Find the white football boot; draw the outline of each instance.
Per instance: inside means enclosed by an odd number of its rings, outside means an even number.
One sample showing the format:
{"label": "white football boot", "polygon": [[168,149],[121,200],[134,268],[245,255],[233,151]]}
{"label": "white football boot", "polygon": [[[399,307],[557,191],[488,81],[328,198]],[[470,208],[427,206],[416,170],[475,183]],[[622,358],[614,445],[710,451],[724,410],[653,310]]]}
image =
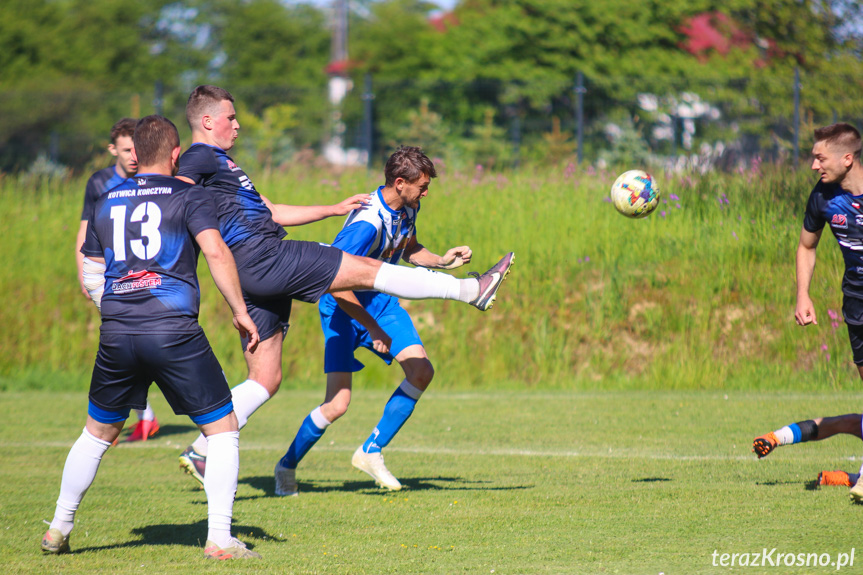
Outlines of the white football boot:
{"label": "white football boot", "polygon": [[351,463],[356,468],[368,474],[383,488],[393,491],[397,491],[402,489],[402,485],[390,472],[385,466],[383,457],[380,452],[374,453],[367,453],[363,451],[362,446],[360,446],[353,455]]}

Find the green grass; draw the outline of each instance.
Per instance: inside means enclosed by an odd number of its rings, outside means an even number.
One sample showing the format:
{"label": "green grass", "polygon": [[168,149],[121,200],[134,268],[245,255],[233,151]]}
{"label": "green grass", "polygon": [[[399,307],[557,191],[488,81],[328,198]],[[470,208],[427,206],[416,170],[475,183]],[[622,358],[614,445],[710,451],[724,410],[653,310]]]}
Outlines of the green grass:
{"label": "green grass", "polygon": [[[442,389],[482,389],[490,383],[537,389],[856,389],[858,378],[851,361],[844,326],[831,327],[826,312],[841,309],[841,256],[829,232],[820,246],[812,293],[821,324],[803,330],[794,325],[794,256],[805,202],[813,182],[809,173],[772,170],[765,165],[764,171],[733,175],[657,175],[666,203],[646,220],[626,220],[604,200],[616,172],[549,170],[475,177],[443,170],[424,203],[418,238],[435,252],[466,243],[475,251],[471,270],[483,271],[507,251],[516,251],[516,264],[492,312],[483,314],[454,302],[431,301],[407,303],[439,375],[435,385]],[[0,209],[6,227],[0,237],[0,249],[10,257],[0,280],[5,305],[0,307],[0,390],[36,389],[85,390],[98,338],[98,320],[93,306],[78,293],[72,254],[84,180],[49,182],[31,190],[9,176],[0,180]],[[256,187],[276,201],[296,204],[333,203],[353,193],[368,192],[380,183],[378,175],[355,170],[336,174],[297,168],[286,173],[263,173],[255,178]],[[284,360],[285,387],[306,388],[319,384],[322,368],[322,339],[316,306],[297,304],[294,309]],[[201,262],[202,323],[232,383],[245,379],[245,366],[225,307]],[[290,230],[290,238],[330,242],[343,222],[337,218]],[[370,360],[367,375],[372,385],[389,389],[400,376],[379,362]]]}
{"label": "green grass", "polygon": [[[0,473],[1,555],[4,573],[247,573],[623,573],[835,573],[835,567],[755,567],[730,569],[713,565],[712,553],[753,553],[776,548],[778,553],[848,553],[860,543],[856,528],[862,508],[849,502],[846,488],[813,489],[812,483],[821,469],[857,470],[861,441],[846,437],[782,448],[760,462],[750,451],[752,437],[799,419],[850,412],[861,401],[861,394],[721,391],[428,391],[411,420],[386,452],[388,466],[408,488],[394,495],[374,488],[369,478],[349,466],[350,455],[376,422],[388,393],[360,388],[349,413],[331,428],[299,468],[300,498],[275,498],[271,471],[307,412],[321,399],[322,391],[283,391],[257,413],[242,434],[240,482],[234,512],[236,533],[265,556],[262,562],[225,566],[205,562],[200,548],[206,533],[205,495],[177,470],[176,455],[195,436],[189,420],[171,415],[157,391],[152,398],[164,429],[153,441],[111,448],[80,510],[70,556],[42,557],[37,544],[52,515],[66,452],[82,428],[86,399],[84,393],[7,392],[0,395],[0,435],[5,449]],[[863,551],[856,549],[855,567],[858,571]]]}

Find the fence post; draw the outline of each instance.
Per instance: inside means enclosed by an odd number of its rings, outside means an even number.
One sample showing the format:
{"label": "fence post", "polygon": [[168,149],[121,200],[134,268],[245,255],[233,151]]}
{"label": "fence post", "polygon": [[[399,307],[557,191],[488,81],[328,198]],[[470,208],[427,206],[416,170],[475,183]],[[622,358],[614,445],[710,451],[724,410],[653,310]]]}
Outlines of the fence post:
{"label": "fence post", "polygon": [[373,112],[372,101],[374,97],[372,86],[372,77],[370,73],[366,73],[364,81],[364,91],[362,95],[362,99],[364,103],[363,130],[363,142],[367,155],[367,168],[370,172],[373,168]]}
{"label": "fence post", "polygon": [[800,84],[799,67],[795,66],[794,73],[794,87],[793,91],[794,95],[794,109],[793,142],[793,168],[796,170],[798,166],[799,158],[799,142],[800,120]]}
{"label": "fence post", "polygon": [[577,157],[579,166],[583,160],[583,146],[584,124],[583,96],[586,91],[584,84],[584,78],[583,73],[579,71],[576,78],[575,92],[576,100]]}

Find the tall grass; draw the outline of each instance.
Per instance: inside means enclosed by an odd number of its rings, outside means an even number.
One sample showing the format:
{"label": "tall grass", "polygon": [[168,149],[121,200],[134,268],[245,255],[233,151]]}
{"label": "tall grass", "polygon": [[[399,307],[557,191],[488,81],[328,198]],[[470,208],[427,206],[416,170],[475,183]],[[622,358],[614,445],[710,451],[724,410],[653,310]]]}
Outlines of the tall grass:
{"label": "tall grass", "polygon": [[[507,174],[451,173],[444,167],[424,202],[418,228],[420,241],[438,253],[454,245],[469,244],[475,255],[470,270],[483,271],[507,251],[516,252],[516,264],[493,310],[485,314],[453,301],[406,302],[436,368],[436,387],[466,388],[475,386],[644,389],[741,388],[854,388],[857,382],[843,324],[829,321],[828,312],[841,309],[841,257],[834,241],[825,235],[812,288],[820,325],[802,329],[792,322],[795,299],[794,257],[805,201],[814,181],[810,173],[781,171],[762,165],[739,175],[657,175],[664,196],[660,209],[645,220],[629,220],[617,214],[605,198],[616,173],[568,168]],[[5,224],[0,243],[6,264],[0,282],[5,305],[0,310],[0,388],[86,387],[98,338],[98,320],[94,307],[78,293],[73,254],[84,180],[46,182],[24,190],[13,177],[0,181],[0,210]],[[348,195],[373,190],[381,177],[361,171],[329,172],[298,169],[282,173],[263,173],[254,184],[274,201],[294,204],[333,203]],[[316,307],[297,303],[284,350],[285,386],[319,385],[322,380],[322,341]],[[224,304],[201,261],[202,299],[201,321],[231,382],[245,378],[244,362]],[[399,368],[388,368],[369,354],[359,352],[367,367],[358,378],[362,385],[389,387],[402,378]],[[289,230],[291,238],[331,242],[343,222],[338,218]]]}

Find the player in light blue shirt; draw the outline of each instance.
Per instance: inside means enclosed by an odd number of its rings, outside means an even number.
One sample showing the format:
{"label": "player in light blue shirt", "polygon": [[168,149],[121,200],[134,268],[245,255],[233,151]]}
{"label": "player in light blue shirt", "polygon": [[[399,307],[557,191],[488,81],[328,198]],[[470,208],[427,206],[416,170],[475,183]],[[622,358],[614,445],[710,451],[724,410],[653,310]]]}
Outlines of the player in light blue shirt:
{"label": "player in light blue shirt", "polygon": [[[276,495],[298,495],[295,473],[297,465],[323,434],[327,427],[346,412],[351,398],[352,374],[365,367],[354,356],[355,350],[364,346],[390,364],[394,358],[404,370],[405,378],[385,405],[382,418],[366,441],[353,453],[352,464],[369,475],[384,488],[398,491],[403,485],[386,469],[381,450],[388,445],[411,415],[417,402],[432,380],[434,369],[411,319],[396,297],[375,291],[343,291],[325,295],[318,303],[325,340],[325,370],[327,377],[326,400],[306,417],[290,447],[275,469]],[[385,184],[373,193],[367,206],[350,214],[332,245],[348,253],[398,265],[399,259],[423,268],[452,269],[470,262],[472,253],[468,246],[452,247],[443,256],[432,253],[417,241],[417,217],[420,210],[420,200],[427,195],[430,182],[437,174],[433,163],[418,147],[402,147],[389,157],[385,170]]]}

